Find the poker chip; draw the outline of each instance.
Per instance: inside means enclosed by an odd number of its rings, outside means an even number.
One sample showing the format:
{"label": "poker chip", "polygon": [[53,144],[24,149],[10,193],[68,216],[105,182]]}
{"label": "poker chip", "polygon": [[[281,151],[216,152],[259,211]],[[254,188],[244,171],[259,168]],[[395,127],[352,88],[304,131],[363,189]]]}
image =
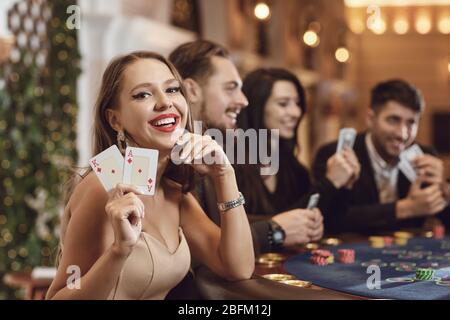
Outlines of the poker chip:
{"label": "poker chip", "polygon": [[409,232],[399,231],[397,232],[395,232],[394,235],[395,238],[409,239],[413,237],[413,234]]}
{"label": "poker chip", "polygon": [[399,277],[395,277],[393,278],[387,278],[386,280],[387,282],[398,283],[409,283],[414,282],[414,279],[412,278],[405,278]]}
{"label": "poker chip", "polygon": [[334,263],[334,257],[332,253],[330,251],[321,249],[317,249],[312,251],[312,255],[310,258],[310,262],[313,264],[323,266]]}
{"label": "poker chip", "polygon": [[336,238],[325,238],[321,240],[321,243],[324,245],[333,246],[337,246],[343,242],[340,239]]}
{"label": "poker chip", "polygon": [[399,231],[394,233],[394,242],[396,245],[403,246],[407,245],[409,240],[413,236],[412,233]]}
{"label": "poker chip", "polygon": [[303,246],[303,247],[308,250],[317,250],[319,247],[320,246],[316,243],[308,243]]}
{"label": "poker chip", "polygon": [[385,246],[391,246],[393,244],[394,240],[394,238],[389,236],[385,236],[384,238],[384,242]]}
{"label": "poker chip", "polygon": [[446,286],[450,286],[450,281],[447,281],[439,280],[435,282],[437,284],[435,285]]}
{"label": "poker chip", "polygon": [[434,239],[443,239],[445,236],[445,227],[442,225],[437,225],[433,227],[433,235]]}
{"label": "poker chip", "polygon": [[300,280],[284,280],[279,282],[281,282],[281,283],[293,286],[305,288],[308,288],[312,286],[312,282]]}
{"label": "poker chip", "polygon": [[428,268],[418,268],[417,270],[416,268],[415,279],[418,280],[422,280],[420,281],[428,280],[432,280],[434,277],[435,272],[434,269]]}
{"label": "poker chip", "polygon": [[315,255],[311,256],[310,261],[311,263],[316,265],[323,266],[328,265],[328,263],[327,258],[319,256],[313,256]]}
{"label": "poker chip", "polygon": [[426,238],[433,238],[434,235],[432,231],[426,231],[422,233],[422,236]]}
{"label": "poker chip", "polygon": [[271,260],[266,258],[261,257],[256,259],[256,264],[261,265],[265,267],[272,268],[276,267],[281,266],[281,262]]}
{"label": "poker chip", "polygon": [[378,236],[372,236],[370,237],[369,238],[369,243],[372,248],[384,248],[385,244],[384,241],[384,237]]}
{"label": "poker chip", "polygon": [[355,250],[351,249],[339,249],[338,252],[338,260],[340,263],[347,264],[351,264],[355,262]]}
{"label": "poker chip", "polygon": [[332,253],[328,250],[321,249],[317,249],[312,251],[312,255],[324,257],[328,257],[332,255]]}
{"label": "poker chip", "polygon": [[259,258],[269,260],[269,261],[282,262],[286,260],[286,256],[283,255],[279,253],[267,253],[260,255]]}
{"label": "poker chip", "polygon": [[294,280],[295,278],[295,276],[288,274],[266,274],[262,276],[263,278],[274,281],[279,281]]}

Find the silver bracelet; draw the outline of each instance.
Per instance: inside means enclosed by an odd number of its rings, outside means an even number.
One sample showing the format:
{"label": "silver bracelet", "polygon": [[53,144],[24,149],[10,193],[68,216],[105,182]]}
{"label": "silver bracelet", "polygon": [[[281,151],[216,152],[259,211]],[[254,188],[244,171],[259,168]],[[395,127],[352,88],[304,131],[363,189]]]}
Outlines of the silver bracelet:
{"label": "silver bracelet", "polygon": [[245,199],[241,192],[239,192],[239,197],[236,199],[221,203],[217,203],[217,204],[219,211],[224,212],[240,206],[245,204]]}

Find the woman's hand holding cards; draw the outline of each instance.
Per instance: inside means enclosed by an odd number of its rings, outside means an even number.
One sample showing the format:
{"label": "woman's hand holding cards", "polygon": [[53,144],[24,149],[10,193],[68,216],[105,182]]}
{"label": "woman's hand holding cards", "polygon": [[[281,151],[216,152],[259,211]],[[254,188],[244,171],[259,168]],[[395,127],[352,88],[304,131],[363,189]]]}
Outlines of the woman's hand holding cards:
{"label": "woman's hand holding cards", "polygon": [[115,188],[108,192],[108,200],[105,209],[106,213],[109,215],[112,225],[115,239],[113,247],[116,252],[123,255],[129,255],[139,238],[142,228],[142,221],[145,213],[143,201],[136,195],[141,195],[141,192],[134,186],[123,184],[118,184]]}

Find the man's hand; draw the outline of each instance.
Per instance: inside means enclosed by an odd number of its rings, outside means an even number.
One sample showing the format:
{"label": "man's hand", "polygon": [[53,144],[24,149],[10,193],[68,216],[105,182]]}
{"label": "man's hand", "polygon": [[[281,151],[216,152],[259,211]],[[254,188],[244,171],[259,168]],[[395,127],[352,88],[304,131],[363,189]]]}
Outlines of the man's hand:
{"label": "man's hand", "polygon": [[426,177],[421,176],[411,185],[407,198],[397,201],[397,219],[406,219],[410,218],[435,215],[444,209],[447,205],[441,186],[441,184],[433,184],[425,188],[421,189],[421,184],[426,181]]}
{"label": "man's hand", "polygon": [[438,158],[428,154],[427,154],[416,157],[413,162],[416,170],[419,176],[423,176],[424,178],[423,182],[430,184],[440,184],[444,182],[444,168],[443,161]]}

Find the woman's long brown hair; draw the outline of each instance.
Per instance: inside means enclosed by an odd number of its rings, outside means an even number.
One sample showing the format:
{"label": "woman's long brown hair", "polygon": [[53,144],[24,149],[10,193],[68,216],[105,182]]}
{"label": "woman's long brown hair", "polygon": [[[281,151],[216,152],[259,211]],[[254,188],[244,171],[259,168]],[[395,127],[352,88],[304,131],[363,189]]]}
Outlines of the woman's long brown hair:
{"label": "woman's long brown hair", "polygon": [[[93,154],[98,154],[117,143],[117,132],[110,125],[107,116],[107,110],[114,107],[118,106],[118,100],[126,68],[133,63],[141,59],[152,59],[160,61],[166,65],[170,70],[175,78],[180,83],[182,96],[186,97],[185,91],[182,85],[182,79],[175,67],[166,59],[162,56],[156,53],[147,51],[137,51],[124,55],[120,56],[111,61],[104,72],[98,97],[95,106],[95,114],[93,132]],[[194,174],[192,168],[186,165],[175,165],[170,161],[163,176],[177,182],[182,185],[182,191],[187,192],[193,188],[194,180]],[[66,184],[64,200],[67,205],[76,186],[91,170],[89,169],[82,174],[77,171]],[[65,210],[61,223],[60,245],[56,259],[57,259],[57,266],[62,252],[62,243],[65,231],[70,220],[70,214],[69,210]],[[192,133],[193,124],[190,112],[188,110],[187,119],[186,130]]]}

